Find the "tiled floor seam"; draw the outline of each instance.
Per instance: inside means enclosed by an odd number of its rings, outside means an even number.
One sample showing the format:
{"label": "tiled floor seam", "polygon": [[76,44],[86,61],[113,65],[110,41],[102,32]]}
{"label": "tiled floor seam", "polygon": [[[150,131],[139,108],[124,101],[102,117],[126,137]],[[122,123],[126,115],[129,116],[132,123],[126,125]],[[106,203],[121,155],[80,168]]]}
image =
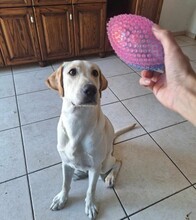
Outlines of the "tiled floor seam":
{"label": "tiled floor seam", "polygon": [[129,138],[126,139],[118,142],[115,142],[114,145],[115,145],[125,142],[135,139],[140,137],[154,133],[161,130],[165,130],[164,129],[172,127],[186,122],[187,121],[182,121],[184,122],[179,122],[179,123],[164,127],[165,128],[158,129],[154,131],[150,132],[147,132],[145,129],[146,133],[139,135]]}
{"label": "tiled floor seam", "polygon": [[[114,146],[122,143],[127,142],[131,140],[136,139],[143,136],[147,135],[149,134],[145,133],[143,134],[137,135],[133,137],[129,138],[126,139],[121,141],[117,142],[114,143]],[[137,127],[137,124],[136,125]]]}
{"label": "tiled floor seam", "polygon": [[128,215],[119,197],[114,187],[113,190],[113,191],[115,195],[118,200],[118,201],[120,204],[120,205],[124,212],[126,216],[127,219]]}
{"label": "tiled floor seam", "polygon": [[[143,128],[142,124],[140,124],[140,123],[137,119],[129,110],[118,97],[119,96],[115,96],[117,95],[112,91],[114,90],[110,89],[113,94],[117,99],[118,101],[119,99],[119,101],[125,108],[132,116],[141,127]],[[146,131],[145,128],[144,130]],[[142,94],[142,96],[143,96],[143,95]]]}
{"label": "tiled floor seam", "polygon": [[16,127],[12,127],[0,130],[0,132],[8,131],[14,129],[19,128],[19,126],[14,126]]}
{"label": "tiled floor seam", "polygon": [[57,162],[59,163],[52,164],[48,166],[40,168],[40,169],[35,170],[28,173],[28,175],[32,175],[33,174],[47,169],[58,165],[62,163],[63,162]]}
{"label": "tiled floor seam", "polygon": [[35,121],[21,125],[21,127],[23,127],[31,125],[38,123],[43,122],[57,118],[61,117],[59,116],[61,115],[56,115],[58,116],[51,117],[44,119],[36,121]]}
{"label": "tiled floor seam", "polygon": [[187,122],[187,120],[183,120],[185,121],[181,121],[177,123],[163,127],[159,129],[158,129],[148,132],[149,134],[153,134],[154,133],[168,128],[182,124]]}
{"label": "tiled floor seam", "polygon": [[23,137],[21,123],[19,108],[18,99],[16,93],[16,88],[14,79],[13,70],[12,72],[12,77],[14,89],[16,102],[16,106],[18,113],[19,126],[21,139],[23,152],[25,166],[25,170],[27,175],[26,174],[28,189],[29,195],[31,208],[32,218],[34,220],[35,220],[34,211],[33,203],[32,200],[32,196],[31,192],[30,185],[29,177],[27,173],[28,173],[27,165],[27,161],[25,153],[25,150]]}
{"label": "tiled floor seam", "polygon": [[5,183],[10,182],[17,179],[27,176],[27,174],[23,174],[25,175],[21,175],[10,179],[5,180],[1,182],[0,181],[0,185]]}
{"label": "tiled floor seam", "polygon": [[19,96],[23,96],[23,95],[36,93],[50,90],[46,88],[47,89],[42,89],[34,91],[24,93],[16,94],[17,98]]}
{"label": "tiled floor seam", "polygon": [[109,76],[107,77],[106,75],[107,80],[108,79],[114,78],[119,76],[123,76],[136,73],[137,72],[132,71],[132,72],[123,73],[114,75],[113,76]]}
{"label": "tiled floor seam", "polygon": [[8,96],[0,97],[0,100],[8,98],[15,97],[15,95],[12,95]]}
{"label": "tiled floor seam", "polygon": [[[33,73],[34,71],[38,71],[34,69],[29,69],[28,71],[28,69],[24,71],[16,71],[15,73],[12,66],[11,69],[12,73],[10,75],[13,73],[13,76],[16,75],[27,73]],[[44,69],[45,68],[50,68],[50,66],[53,70],[53,68],[51,64],[46,65],[48,66],[40,67]],[[35,63],[30,63],[33,64],[37,64]]]}
{"label": "tiled floor seam", "polygon": [[63,162],[57,162],[59,163],[52,164],[48,166],[44,167],[41,168],[30,172],[28,172],[25,174],[18,176],[15,177],[10,179],[5,180],[1,182],[0,181],[0,185],[11,181],[17,179],[18,179],[25,176],[33,174],[37,172],[39,172],[46,169],[50,168],[57,165],[61,164]]}
{"label": "tiled floor seam", "polygon": [[192,186],[193,184],[189,179],[178,166],[172,159],[164,150],[157,142],[152,136],[149,132],[148,134],[151,138],[157,145],[161,150],[168,158],[179,171]]}
{"label": "tiled floor seam", "polygon": [[171,194],[153,203],[143,208],[142,208],[139,210],[129,215],[129,217],[133,216],[139,213],[140,212],[141,212],[157,204],[162,202],[163,201],[176,195],[190,188],[194,187],[194,185],[192,184],[182,189],[177,191],[177,192]]}

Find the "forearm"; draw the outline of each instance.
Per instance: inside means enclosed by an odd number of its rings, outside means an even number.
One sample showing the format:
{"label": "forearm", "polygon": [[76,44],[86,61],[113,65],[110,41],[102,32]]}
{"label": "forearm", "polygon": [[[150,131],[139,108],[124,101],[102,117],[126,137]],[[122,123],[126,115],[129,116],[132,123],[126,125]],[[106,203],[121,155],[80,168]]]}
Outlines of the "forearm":
{"label": "forearm", "polygon": [[196,126],[196,74],[192,74],[188,76],[187,75],[187,79],[182,88],[181,91],[176,99],[175,106],[175,110],[185,118],[191,122]]}

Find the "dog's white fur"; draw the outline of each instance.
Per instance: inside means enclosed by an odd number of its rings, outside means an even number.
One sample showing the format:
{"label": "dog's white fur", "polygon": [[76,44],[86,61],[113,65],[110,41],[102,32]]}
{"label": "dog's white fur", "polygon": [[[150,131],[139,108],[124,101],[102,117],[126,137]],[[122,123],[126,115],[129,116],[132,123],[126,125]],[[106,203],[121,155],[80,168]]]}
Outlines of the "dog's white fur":
{"label": "dog's white fur", "polygon": [[[115,135],[113,127],[111,123],[103,113],[100,106],[100,97],[103,90],[107,88],[107,81],[96,64],[85,61],[74,61],[69,63],[65,63],[61,66],[48,78],[47,83],[50,88],[58,90],[63,100],[62,110],[57,129],[58,139],[57,148],[62,159],[63,177],[63,184],[61,192],[54,197],[51,207],[52,210],[58,210],[63,208],[67,200],[71,182],[74,170],[88,171],[89,179],[89,185],[86,196],[85,212],[91,219],[95,219],[98,212],[95,202],[95,190],[97,181],[100,174],[107,174],[105,180],[108,187],[112,187],[121,165],[120,161],[117,161],[113,155],[113,143],[116,136],[132,129],[135,125],[132,126],[120,131]],[[85,91],[89,86],[94,92]]]}

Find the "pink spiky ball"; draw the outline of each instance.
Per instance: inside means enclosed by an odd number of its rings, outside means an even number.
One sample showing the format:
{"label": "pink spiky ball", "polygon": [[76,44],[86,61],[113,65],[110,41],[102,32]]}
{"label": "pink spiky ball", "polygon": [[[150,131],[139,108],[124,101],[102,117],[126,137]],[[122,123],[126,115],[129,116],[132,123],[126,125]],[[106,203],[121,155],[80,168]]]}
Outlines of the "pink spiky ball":
{"label": "pink spiky ball", "polygon": [[157,40],[153,34],[152,29],[153,22],[148,19],[144,17],[130,14],[119,15],[114,17],[110,19],[107,25],[107,29],[108,37],[112,47],[116,53],[119,58],[129,65],[138,69],[144,69],[151,70],[164,69],[164,56],[163,49],[161,43]]}

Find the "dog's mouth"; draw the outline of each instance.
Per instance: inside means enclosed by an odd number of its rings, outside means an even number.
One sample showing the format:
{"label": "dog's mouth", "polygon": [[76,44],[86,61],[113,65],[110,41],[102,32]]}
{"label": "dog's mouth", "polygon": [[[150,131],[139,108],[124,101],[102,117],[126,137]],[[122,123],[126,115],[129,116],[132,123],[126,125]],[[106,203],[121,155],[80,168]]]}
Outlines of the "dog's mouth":
{"label": "dog's mouth", "polygon": [[72,106],[76,108],[77,106],[78,108],[85,107],[95,107],[97,104],[97,102],[83,102],[76,104],[72,102],[71,101]]}

